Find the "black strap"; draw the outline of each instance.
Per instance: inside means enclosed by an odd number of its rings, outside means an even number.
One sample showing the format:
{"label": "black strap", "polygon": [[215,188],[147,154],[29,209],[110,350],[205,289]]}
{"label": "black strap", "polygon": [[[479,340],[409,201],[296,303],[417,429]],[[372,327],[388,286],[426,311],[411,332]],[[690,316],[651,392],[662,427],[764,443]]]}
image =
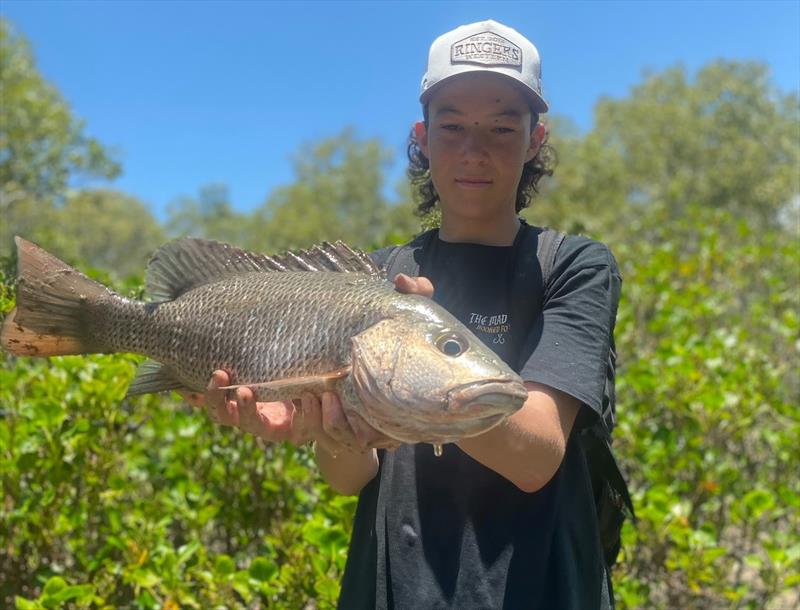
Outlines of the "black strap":
{"label": "black strap", "polygon": [[[375,525],[376,547],[376,593],[375,606],[376,610],[384,610],[388,609],[389,587],[386,577],[388,573],[387,520],[387,497],[391,479],[393,475],[394,455],[387,456],[385,450],[378,450],[383,452],[383,459],[380,460],[378,494],[376,505],[376,520]],[[405,247],[400,245],[395,251]]]}
{"label": "black strap", "polygon": [[566,237],[564,233],[552,229],[546,228],[541,231],[538,237],[537,252],[537,257],[541,266],[542,280],[545,292],[545,299],[547,294],[548,286],[557,253],[562,243]]}
{"label": "black strap", "polygon": [[530,333],[536,318],[530,314],[541,309],[542,303],[539,299],[541,285],[547,286],[547,281],[551,273],[557,251],[565,236],[554,230],[532,226],[522,221],[522,227],[517,236],[514,246],[517,254],[507,298],[512,322],[519,330],[513,334],[515,360],[519,371],[536,345],[537,339]]}
{"label": "black strap", "polygon": [[[424,248],[437,232],[436,228],[421,234],[407,244],[379,251],[382,253],[387,250],[386,254],[373,259],[381,266],[386,269],[386,275],[389,280],[393,280],[398,273],[403,273],[413,277],[419,275],[420,269],[419,264],[417,260],[416,253]],[[378,261],[385,256],[385,262]]]}

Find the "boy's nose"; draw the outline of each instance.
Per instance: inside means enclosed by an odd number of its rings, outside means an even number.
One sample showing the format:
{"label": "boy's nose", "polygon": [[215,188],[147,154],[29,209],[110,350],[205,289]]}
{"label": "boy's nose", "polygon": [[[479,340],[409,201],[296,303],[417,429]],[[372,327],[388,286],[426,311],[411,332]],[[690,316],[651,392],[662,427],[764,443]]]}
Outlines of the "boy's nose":
{"label": "boy's nose", "polygon": [[479,134],[473,132],[469,132],[464,139],[462,149],[462,157],[464,161],[481,161],[487,159],[487,150],[485,138]]}

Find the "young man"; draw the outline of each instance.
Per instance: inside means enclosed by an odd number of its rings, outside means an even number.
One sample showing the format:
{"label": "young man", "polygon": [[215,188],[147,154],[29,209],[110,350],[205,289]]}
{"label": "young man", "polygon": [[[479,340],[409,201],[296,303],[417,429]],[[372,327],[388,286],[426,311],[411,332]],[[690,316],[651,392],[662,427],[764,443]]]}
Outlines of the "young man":
{"label": "young man", "polygon": [[298,411],[289,403],[255,404],[248,389],[240,390],[235,401],[227,401],[216,387],[227,383],[227,374],[216,372],[205,398],[214,419],[273,440],[317,440],[316,453],[321,472],[335,490],[360,496],[340,602],[340,608],[528,608],[585,610],[612,606],[585,454],[577,439],[577,429],[595,422],[601,411],[620,283],[615,261],[605,246],[584,238],[567,237],[559,249],[547,286],[540,286],[529,311],[516,311],[512,287],[521,260],[536,261],[523,247],[526,228],[516,214],[526,205],[538,177],[548,172],[542,147],[547,133],[537,117],[548,109],[541,92],[539,55],[534,46],[518,32],[491,20],[461,27],[438,38],[431,47],[420,99],[425,119],[414,127],[410,172],[423,198],[422,209],[439,204],[442,227],[426,236],[415,254],[420,277],[397,276],[397,290],[428,295],[451,311],[514,368],[526,382],[528,398],[521,410],[489,432],[445,446],[441,458],[427,445],[403,445],[390,452],[369,447],[395,446],[361,420],[345,418],[336,395],[305,396]]}

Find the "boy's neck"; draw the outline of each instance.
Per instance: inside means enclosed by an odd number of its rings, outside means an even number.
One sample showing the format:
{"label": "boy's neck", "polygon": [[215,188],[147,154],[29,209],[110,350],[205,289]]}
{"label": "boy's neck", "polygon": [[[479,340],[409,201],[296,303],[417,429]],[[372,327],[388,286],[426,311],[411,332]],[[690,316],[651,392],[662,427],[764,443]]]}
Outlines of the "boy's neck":
{"label": "boy's neck", "polygon": [[495,246],[509,246],[513,244],[520,226],[520,222],[516,214],[505,215],[488,222],[484,219],[467,219],[453,217],[443,213],[441,225],[439,231],[439,238],[445,242],[466,243]]}

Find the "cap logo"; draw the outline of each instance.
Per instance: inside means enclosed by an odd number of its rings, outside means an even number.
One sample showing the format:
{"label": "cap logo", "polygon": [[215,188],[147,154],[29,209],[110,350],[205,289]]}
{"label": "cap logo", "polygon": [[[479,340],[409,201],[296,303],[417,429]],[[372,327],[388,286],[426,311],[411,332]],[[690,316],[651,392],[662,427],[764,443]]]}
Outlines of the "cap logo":
{"label": "cap logo", "polygon": [[522,53],[520,47],[503,37],[492,32],[487,31],[470,36],[451,45],[451,64],[468,63],[492,66],[507,66],[521,69],[522,63]]}

